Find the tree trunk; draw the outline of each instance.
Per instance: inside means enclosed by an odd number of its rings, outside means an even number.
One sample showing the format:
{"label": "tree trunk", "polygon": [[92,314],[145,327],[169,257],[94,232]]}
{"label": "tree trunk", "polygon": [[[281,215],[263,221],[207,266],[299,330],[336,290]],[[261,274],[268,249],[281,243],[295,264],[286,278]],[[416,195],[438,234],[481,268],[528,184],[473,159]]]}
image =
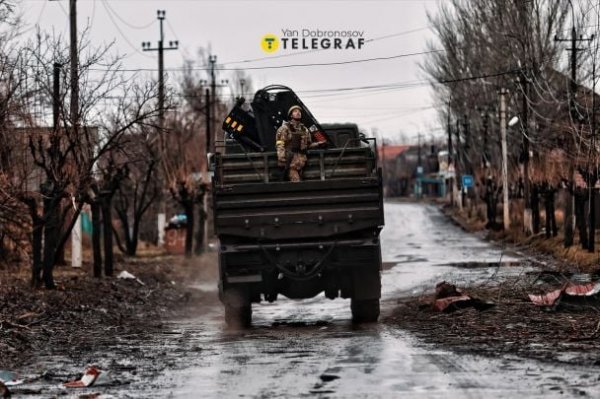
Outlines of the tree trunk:
{"label": "tree trunk", "polygon": [[486,213],[487,219],[486,228],[493,228],[495,224],[495,210],[494,208],[496,204],[495,203],[493,198],[493,194],[490,192],[488,193],[487,193],[485,197],[486,207]]}
{"label": "tree trunk", "polygon": [[57,246],[56,263],[55,261],[56,266],[65,266],[67,265],[65,253],[65,244]]}
{"label": "tree trunk", "polygon": [[590,192],[589,209],[589,234],[588,247],[588,251],[592,253],[595,251],[595,235],[596,225],[595,218],[596,220],[595,205],[595,188],[593,188],[596,182],[594,178],[594,180],[590,186],[593,187],[589,190]]}
{"label": "tree trunk", "polygon": [[556,237],[558,232],[555,216],[555,209],[554,196],[557,190],[551,189],[547,189],[544,193],[544,203],[546,215],[546,238]]}
{"label": "tree trunk", "polygon": [[[62,242],[64,243],[59,243],[57,249],[55,265],[58,266],[66,266],[67,264],[65,252],[66,242]],[[59,230],[59,236],[62,236],[64,228],[63,224],[62,226],[63,221],[61,221],[61,224]]]}
{"label": "tree trunk", "polygon": [[100,206],[97,200],[93,200],[91,204],[92,220],[92,238],[93,260],[93,271],[94,277],[99,278],[102,276],[102,264],[101,241],[100,237],[101,231],[100,211]]}
{"label": "tree trunk", "polygon": [[104,247],[104,268],[105,276],[109,277],[113,277],[113,236],[111,208],[111,204],[112,196],[106,196],[101,200],[102,212],[103,229]]}
{"label": "tree trunk", "polygon": [[568,247],[572,246],[574,241],[573,220],[573,195],[570,190],[567,190],[567,198],[565,208],[564,231],[564,247]]}
{"label": "tree trunk", "polygon": [[43,229],[43,225],[39,219],[36,214],[33,221],[32,238],[32,256],[33,260],[32,271],[32,280],[31,282],[33,287],[39,287],[41,283],[42,279],[42,249]]}
{"label": "tree trunk", "polygon": [[551,197],[552,193],[548,192],[548,191],[544,193],[544,202],[546,217],[545,223],[546,229],[546,238],[548,239],[550,238],[552,233],[551,224],[553,213],[553,211],[551,205]]}
{"label": "tree trunk", "polygon": [[[121,223],[121,227],[123,235],[125,242],[125,248],[120,250],[128,256],[135,256],[136,249],[133,246],[133,240],[132,235],[130,232],[129,222],[126,208],[125,210],[115,207],[116,212],[119,219]],[[122,247],[119,241],[118,237],[115,237],[120,248]],[[135,225],[135,218],[134,223]]]}
{"label": "tree trunk", "polygon": [[194,202],[191,200],[187,200],[184,207],[187,220],[186,227],[185,252],[186,257],[192,257],[193,245],[194,219]]}
{"label": "tree trunk", "polygon": [[535,183],[531,188],[531,199],[532,225],[534,234],[538,234],[540,231],[541,219],[540,215],[539,192],[539,186]]}
{"label": "tree trunk", "polygon": [[203,201],[200,201],[198,208],[198,227],[197,225],[198,230],[196,234],[195,254],[198,255],[202,254],[204,250],[204,245],[205,219],[205,213],[203,207]]}
{"label": "tree trunk", "polygon": [[576,224],[579,234],[579,238],[580,244],[583,249],[587,249],[588,245],[587,240],[588,240],[587,231],[587,222],[585,216],[585,206],[586,200],[585,195],[581,195],[583,194],[579,192],[575,194],[575,218]]}
{"label": "tree trunk", "polygon": [[127,250],[126,248],[121,241],[119,234],[119,232],[114,228],[114,224],[113,226],[113,238],[115,239],[115,243],[119,249],[122,254],[127,255]]}
{"label": "tree trunk", "polygon": [[56,288],[53,278],[53,270],[57,252],[59,233],[60,235],[59,213],[58,206],[59,200],[51,195],[44,199],[44,219],[46,222],[44,232],[43,259],[43,278],[44,284],[47,289],[52,289]]}
{"label": "tree trunk", "polygon": [[550,213],[551,219],[551,224],[552,236],[555,237],[558,235],[558,230],[556,222],[555,213],[555,203],[554,199],[555,191],[553,191],[551,195],[550,203],[550,207],[551,215]]}

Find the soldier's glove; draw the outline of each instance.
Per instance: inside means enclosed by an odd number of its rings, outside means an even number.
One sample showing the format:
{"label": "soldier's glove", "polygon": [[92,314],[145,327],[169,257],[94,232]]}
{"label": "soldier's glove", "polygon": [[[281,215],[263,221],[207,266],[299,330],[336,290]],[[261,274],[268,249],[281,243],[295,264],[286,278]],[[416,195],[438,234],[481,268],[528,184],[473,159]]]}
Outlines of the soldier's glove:
{"label": "soldier's glove", "polygon": [[277,165],[281,168],[285,168],[286,166],[286,160],[284,159],[278,158]]}

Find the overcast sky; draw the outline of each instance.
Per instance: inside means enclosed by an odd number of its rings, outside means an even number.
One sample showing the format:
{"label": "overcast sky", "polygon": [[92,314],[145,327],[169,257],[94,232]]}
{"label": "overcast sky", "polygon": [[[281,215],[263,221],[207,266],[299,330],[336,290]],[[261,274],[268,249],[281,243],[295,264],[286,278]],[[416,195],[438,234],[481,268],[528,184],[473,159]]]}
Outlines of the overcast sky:
{"label": "overcast sky", "polygon": [[[166,10],[165,41],[179,40],[179,50],[165,52],[165,68],[179,68],[185,58],[196,58],[199,47],[210,48],[221,68],[257,68],[295,64],[317,64],[390,57],[396,58],[357,63],[266,69],[246,69],[256,88],[271,84],[283,84],[295,90],[320,122],[355,122],[366,131],[378,130],[380,135],[397,140],[401,131],[408,137],[415,137],[419,132],[426,135],[440,134],[436,113],[432,103],[430,86],[422,84],[412,87],[322,92],[322,90],[396,84],[407,82],[423,81],[425,77],[419,67],[424,55],[406,55],[425,51],[427,39],[432,39],[426,14],[428,9],[434,13],[440,0],[311,0],[274,0],[268,1],[240,0],[78,0],[78,24],[81,29],[88,23],[91,27],[91,41],[98,44],[115,41],[115,50],[127,56],[124,61],[125,68],[157,68],[156,52],[141,52],[141,42],[150,40],[155,47],[159,33],[159,25],[156,15],[157,8]],[[304,30],[340,30],[363,31],[366,43],[361,50],[336,50],[304,51],[284,49],[268,54],[261,49],[261,38],[268,33],[283,37],[283,29],[298,30],[301,37]],[[68,0],[19,0],[21,12],[30,27],[38,23],[41,29],[62,32],[68,37]],[[218,78],[228,78],[234,72],[224,69]],[[177,79],[178,71],[169,71],[169,79]]]}

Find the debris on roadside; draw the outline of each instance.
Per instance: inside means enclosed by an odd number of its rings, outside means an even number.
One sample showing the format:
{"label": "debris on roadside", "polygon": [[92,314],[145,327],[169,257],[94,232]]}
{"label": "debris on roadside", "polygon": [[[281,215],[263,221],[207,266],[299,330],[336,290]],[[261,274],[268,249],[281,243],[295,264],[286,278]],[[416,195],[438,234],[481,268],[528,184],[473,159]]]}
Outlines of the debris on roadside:
{"label": "debris on roadside", "polygon": [[13,372],[5,370],[0,370],[0,383],[2,383],[7,387],[19,385],[23,383],[24,381],[19,379],[17,374]]}
{"label": "debris on roadside", "polygon": [[600,292],[600,282],[596,282],[581,284],[574,283],[569,281],[560,288],[539,295],[531,294],[528,295],[529,299],[537,306],[548,307],[555,307],[559,305],[562,300],[573,301],[592,298],[597,299],[598,295]]}
{"label": "debris on roadside", "polygon": [[101,394],[99,393],[91,393],[89,394],[85,394],[78,396],[78,399],[96,399],[101,397]]}
{"label": "debris on roadside", "polygon": [[133,280],[137,281],[140,285],[145,286],[145,284],[138,278],[134,275],[126,271],[122,271],[117,277],[118,279],[129,280]]}
{"label": "debris on roadside", "polygon": [[472,297],[464,293],[451,284],[445,281],[436,284],[436,292],[435,299],[432,306],[435,311],[449,313],[461,309],[471,307],[481,311],[486,310],[496,305],[495,304],[483,301]]}
{"label": "debris on roadside", "polygon": [[87,366],[82,375],[79,379],[62,384],[68,388],[83,388],[95,385],[95,386],[105,384],[107,383],[106,372],[101,371],[100,369],[95,366]]}

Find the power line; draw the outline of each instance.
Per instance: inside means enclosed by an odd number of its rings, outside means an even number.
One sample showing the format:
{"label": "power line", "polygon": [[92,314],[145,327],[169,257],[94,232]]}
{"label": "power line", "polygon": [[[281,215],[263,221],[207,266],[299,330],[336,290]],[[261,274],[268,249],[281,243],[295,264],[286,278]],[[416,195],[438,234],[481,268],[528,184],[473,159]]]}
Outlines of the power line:
{"label": "power line", "polygon": [[149,28],[156,21],[152,20],[148,23],[144,25],[137,26],[130,23],[126,20],[121,17],[110,5],[108,0],[103,0],[104,3],[107,8],[123,23],[129,27],[133,29],[141,30]]}
{"label": "power line", "polygon": [[[215,68],[215,70],[229,71],[262,70],[281,69],[303,67],[334,66],[372,62],[380,61],[384,61],[422,55],[444,51],[446,50],[430,50],[421,52],[398,54],[398,55],[379,57],[375,57],[363,59],[343,61],[317,63],[295,64],[290,64],[271,66],[237,68],[227,68],[225,67]],[[186,67],[172,68],[164,69],[167,71],[178,72],[182,72],[191,70],[196,71],[210,71],[210,66],[202,66],[200,67]],[[155,72],[156,68],[125,68],[120,70],[123,72]],[[91,71],[104,71],[103,69],[95,68],[90,68]]]}
{"label": "power line", "polygon": [[[124,40],[135,52],[148,58],[154,58],[138,50],[137,47],[132,44],[116,22],[113,16],[109,7],[108,8],[108,4],[107,0],[102,0],[102,3],[106,11],[109,18],[121,36]],[[89,70],[93,70],[95,69],[91,69]]]}

